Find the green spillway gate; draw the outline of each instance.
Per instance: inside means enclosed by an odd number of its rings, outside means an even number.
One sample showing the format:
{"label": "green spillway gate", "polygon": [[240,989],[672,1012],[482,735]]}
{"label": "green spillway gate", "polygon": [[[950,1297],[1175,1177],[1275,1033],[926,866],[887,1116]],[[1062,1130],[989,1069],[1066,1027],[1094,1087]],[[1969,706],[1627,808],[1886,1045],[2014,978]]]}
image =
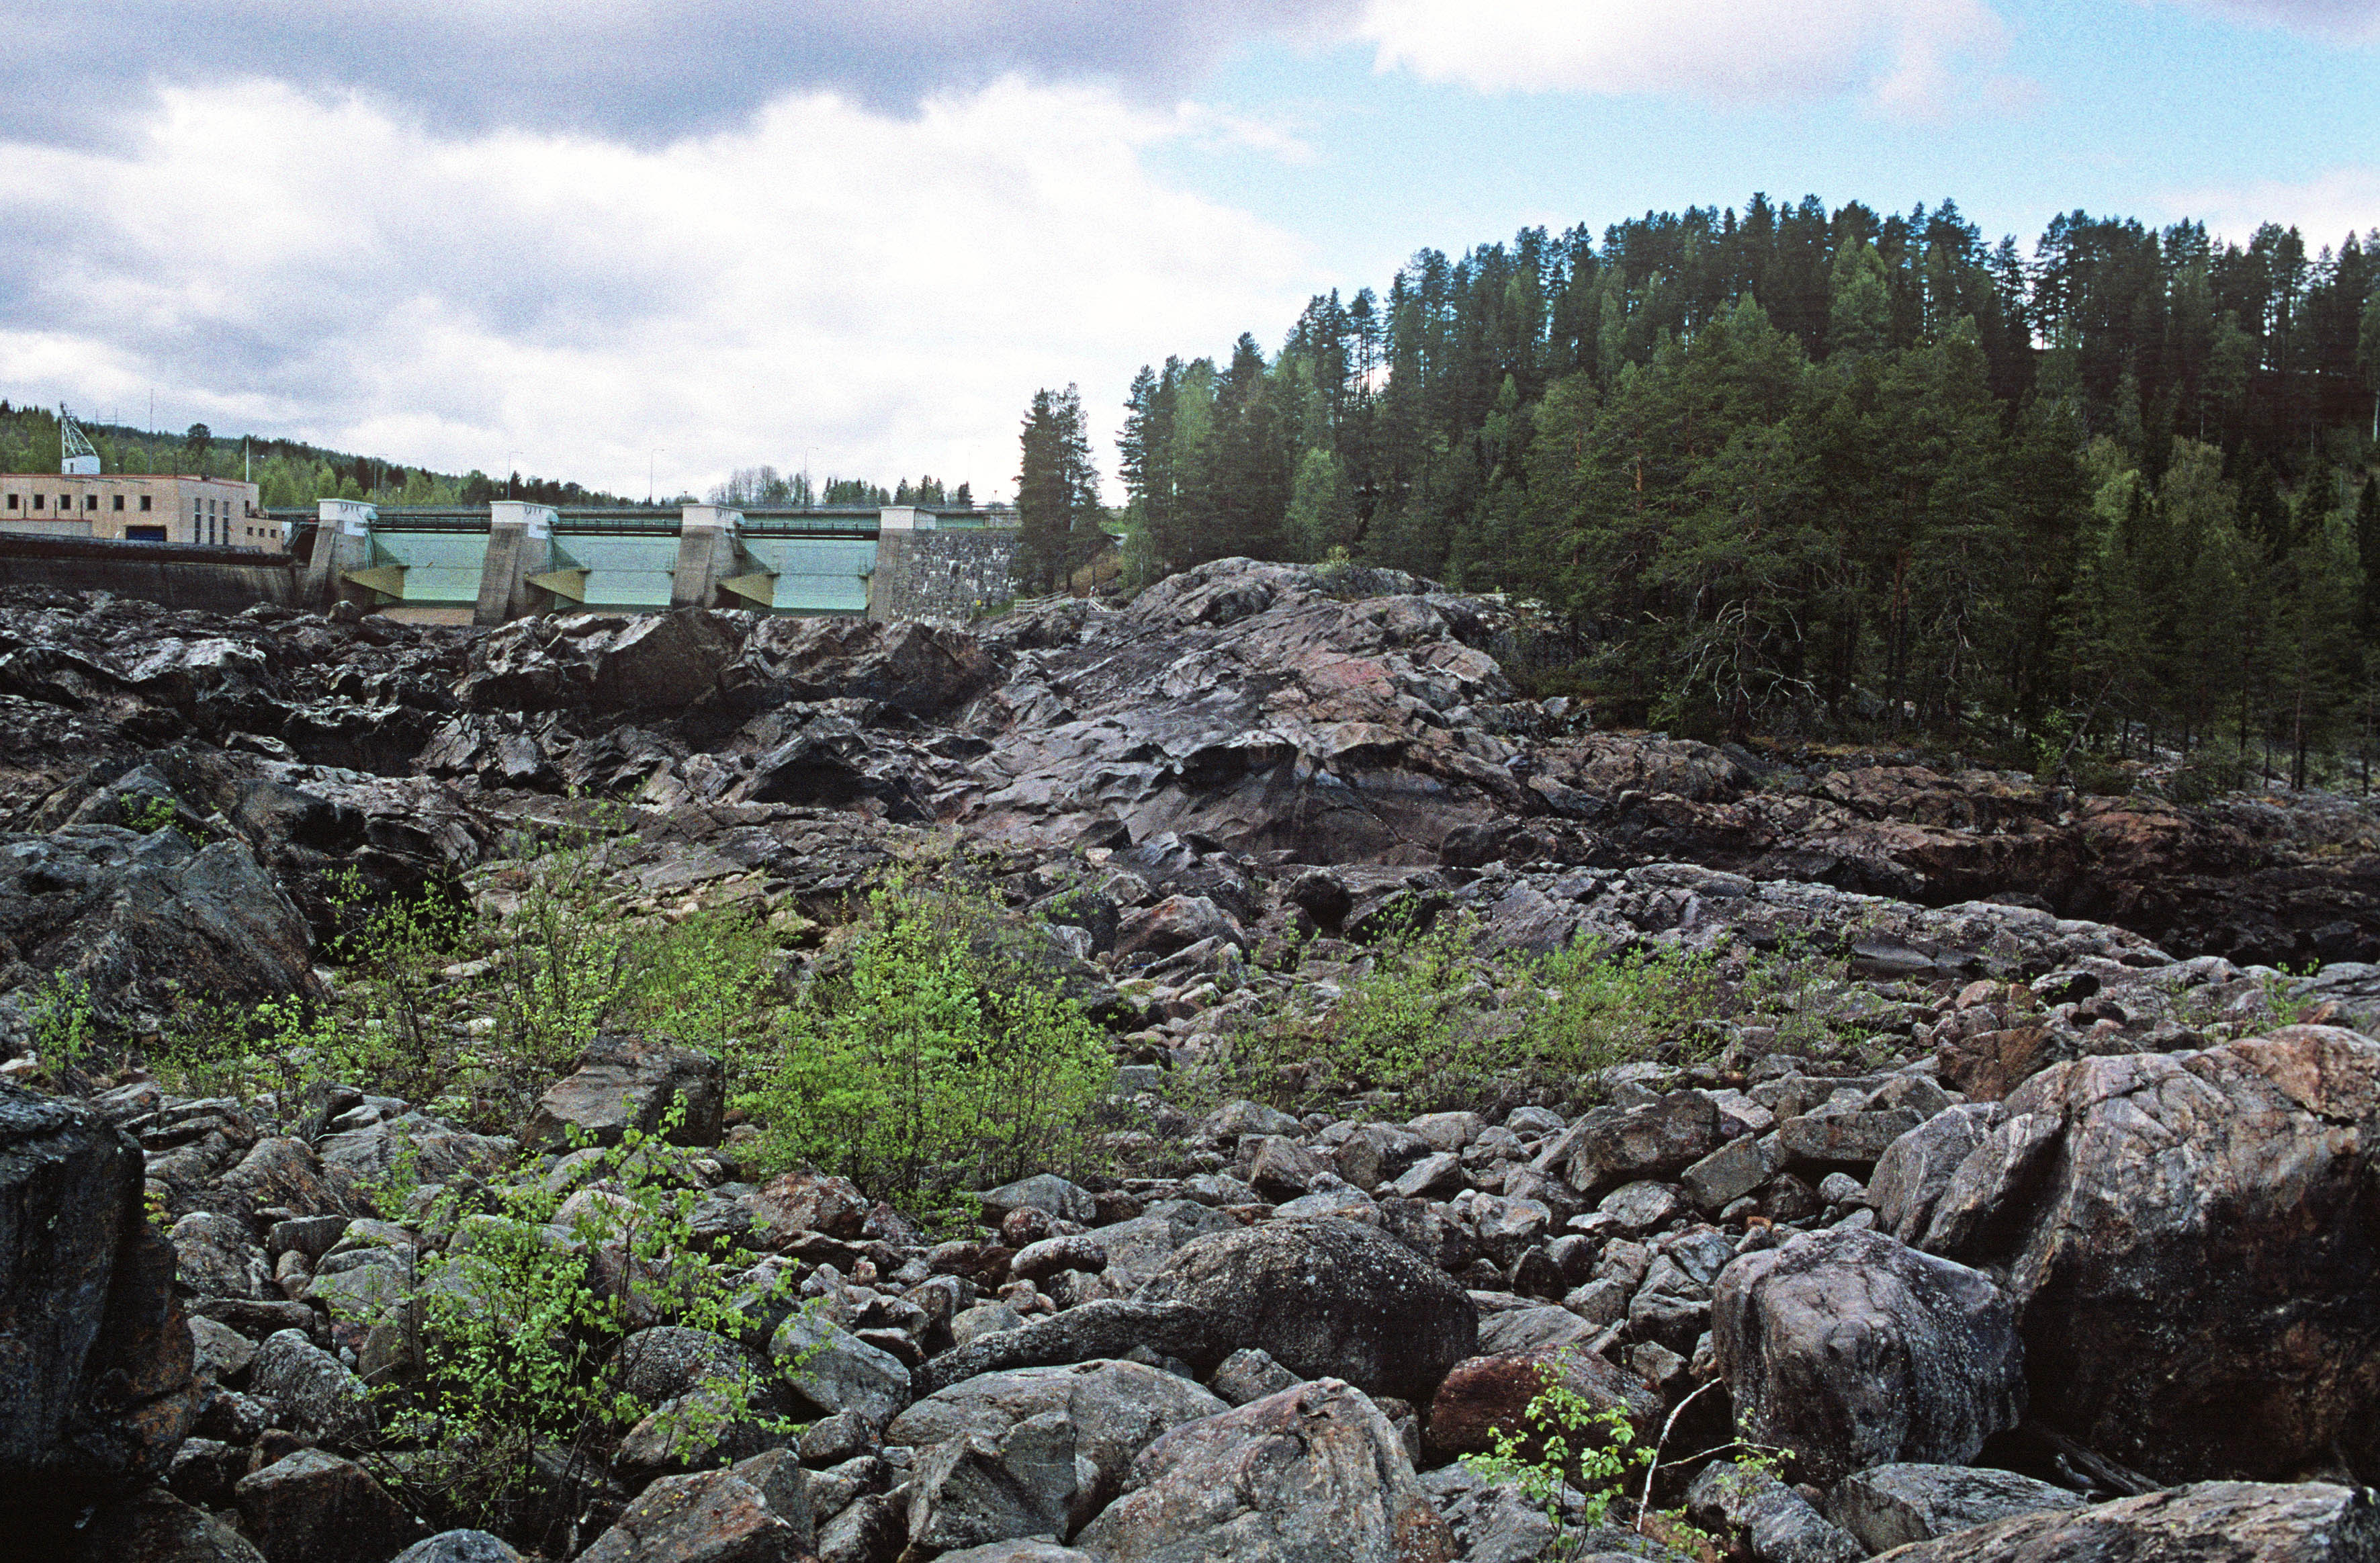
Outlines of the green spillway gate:
{"label": "green spillway gate", "polygon": [[[731,564],[706,581],[717,602],[785,615],[866,615],[881,527],[967,530],[1009,524],[1000,512],[895,509],[747,509],[735,514]],[[333,590],[393,614],[432,621],[468,622],[480,593],[492,530],[488,510],[381,508],[370,511],[367,536],[349,525],[335,558],[317,571]],[[649,612],[669,609],[676,590],[682,530],[695,512],[672,508],[643,510],[558,510],[550,513],[550,547],[522,578],[555,611]],[[310,511],[273,512],[292,532],[315,531],[314,547],[327,547],[335,528]]]}

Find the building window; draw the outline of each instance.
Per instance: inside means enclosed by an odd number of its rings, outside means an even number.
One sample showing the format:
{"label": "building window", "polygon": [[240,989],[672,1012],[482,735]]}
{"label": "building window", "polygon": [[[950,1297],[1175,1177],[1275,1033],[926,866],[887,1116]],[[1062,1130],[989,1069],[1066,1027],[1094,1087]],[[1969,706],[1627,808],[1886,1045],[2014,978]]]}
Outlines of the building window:
{"label": "building window", "polygon": [[98,494],[88,494],[85,498],[85,512],[96,512],[100,507]]}
{"label": "building window", "polygon": [[113,497],[112,510],[121,513],[125,508],[125,496],[117,494]]}
{"label": "building window", "polygon": [[152,510],[152,495],[142,494],[140,498],[139,509],[142,512],[148,512]]}
{"label": "building window", "polygon": [[45,496],[37,492],[33,497],[32,508],[39,511],[44,507]]}

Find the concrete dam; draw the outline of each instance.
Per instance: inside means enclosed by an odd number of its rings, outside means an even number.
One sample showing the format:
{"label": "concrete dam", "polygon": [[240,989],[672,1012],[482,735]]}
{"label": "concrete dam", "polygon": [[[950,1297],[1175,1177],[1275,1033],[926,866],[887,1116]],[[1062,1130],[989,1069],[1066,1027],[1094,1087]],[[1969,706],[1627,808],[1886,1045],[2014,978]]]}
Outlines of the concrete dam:
{"label": "concrete dam", "polygon": [[161,603],[233,612],[258,601],[324,611],[340,602],[406,622],[485,625],[551,612],[651,612],[693,605],[786,614],[964,621],[1014,597],[1014,512],[978,508],[745,509],[699,504],[668,508],[573,510],[501,500],[480,509],[398,509],[326,499],[313,511],[269,511],[293,544],[285,554],[134,541],[82,541],[68,547],[50,539],[0,536],[0,584],[105,590]]}

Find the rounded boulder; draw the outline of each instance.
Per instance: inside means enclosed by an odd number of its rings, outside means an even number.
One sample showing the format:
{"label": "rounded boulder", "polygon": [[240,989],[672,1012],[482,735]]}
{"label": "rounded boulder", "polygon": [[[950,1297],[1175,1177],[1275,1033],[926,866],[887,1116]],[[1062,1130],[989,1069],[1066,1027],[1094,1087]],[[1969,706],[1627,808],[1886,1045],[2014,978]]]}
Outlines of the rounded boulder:
{"label": "rounded boulder", "polygon": [[1201,1237],[1182,1248],[1141,1291],[1142,1302],[1183,1304],[1201,1317],[1212,1338],[1234,1349],[1259,1348],[1302,1379],[1339,1377],[1370,1393],[1425,1404],[1455,1364],[1477,1352],[1477,1310],[1460,1284],[1376,1229],[1333,1217],[1265,1224]]}

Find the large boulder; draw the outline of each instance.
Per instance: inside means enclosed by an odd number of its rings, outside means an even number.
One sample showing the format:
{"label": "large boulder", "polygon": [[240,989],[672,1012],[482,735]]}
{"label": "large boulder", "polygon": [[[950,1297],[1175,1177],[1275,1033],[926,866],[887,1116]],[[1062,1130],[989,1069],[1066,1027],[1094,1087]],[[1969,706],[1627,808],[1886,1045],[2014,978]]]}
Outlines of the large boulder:
{"label": "large boulder", "polygon": [[570,709],[599,716],[682,712],[714,689],[735,653],[743,624],[733,615],[696,609],[640,615],[575,614],[524,620],[500,627],[475,643],[470,668],[456,692],[473,709],[530,711]]}
{"label": "large boulder", "polygon": [[1636,1180],[1671,1178],[1715,1152],[1728,1136],[1727,1126],[1714,1100],[1703,1092],[1688,1090],[1670,1093],[1656,1100],[1631,1109],[1606,1108],[1587,1113],[1540,1154],[1536,1163],[1541,1170],[1558,1171],[1581,1193],[1598,1193]]}
{"label": "large boulder", "polygon": [[575,1136],[595,1145],[617,1145],[631,1129],[649,1133],[661,1131],[673,1100],[684,1103],[681,1117],[666,1136],[672,1144],[704,1147],[719,1143],[723,1108],[723,1068],[718,1059],[660,1038],[604,1036],[590,1044],[575,1072],[548,1089],[539,1101],[524,1134],[525,1144],[550,1148],[566,1148]]}
{"label": "large boulder", "polygon": [[652,1483],[579,1557],[578,1563],[805,1563],[817,1538],[806,1475],[789,1452],[770,1451],[724,1469],[662,1478]]}
{"label": "large boulder", "polygon": [[1714,1291],[1712,1330],[1716,1358],[1747,1436],[1793,1449],[1800,1475],[1823,1486],[1867,1466],[1903,1460],[1961,1462],[1973,1457],[1992,1433],[2015,1425],[2025,1407],[2024,1361],[2012,1300],[1982,1273],[1914,1250],[1873,1231],[1833,1229],[1744,1255],[1722,1270]]}
{"label": "large boulder", "polygon": [[2357,1471],[2380,1471],[2380,1182],[2370,1170],[2380,1147],[2380,1044],[2335,1027],[2301,1026],[2195,1053],[2082,1059],[2056,1066],[2026,1082],[2006,1102],[2007,1120],[1963,1161],[1927,1220],[1925,1246],[1973,1264],[2003,1266],[2021,1306],[2035,1414],[2096,1450],[2160,1479],[2284,1476],[2339,1453]]}
{"label": "large boulder", "polygon": [[0,1084],[0,1492],[67,1507],[124,1491],[162,1476],[196,1418],[200,1402],[190,1332],[175,1297],[176,1248],[149,1220],[143,1206],[142,1156],[137,1145],[89,1107]]}
{"label": "large boulder", "polygon": [[[1070,1365],[1034,1367],[978,1376],[938,1391],[903,1411],[884,1431],[887,1444],[927,1448],[970,1437],[1002,1441],[1011,1428],[1037,1417],[1058,1414],[1069,1426],[1069,1462],[1062,1509],[1066,1521],[1050,1533],[1066,1534],[1113,1496],[1139,1451],[1171,1428],[1224,1412],[1228,1405],[1196,1383],[1133,1361],[1103,1360]],[[929,1484],[912,1498],[913,1538],[925,1540],[917,1512],[938,1501]],[[943,1539],[933,1544],[947,1546],[965,1544]]]}
{"label": "large boulder", "polygon": [[834,1324],[821,1315],[804,1310],[786,1318],[771,1338],[769,1351],[803,1407],[823,1416],[849,1411],[880,1427],[909,1402],[913,1392],[912,1373],[898,1358]]}
{"label": "large boulder", "polygon": [[1733,1527],[1744,1533],[1758,1563],[1860,1563],[1868,1551],[1852,1536],[1820,1514],[1799,1491],[1764,1471],[1743,1471],[1726,1461],[1707,1465],[1688,1489],[1688,1511],[1706,1525]]}
{"label": "large boulder", "polygon": [[1201,1311],[1184,1302],[1149,1302],[1123,1299],[1096,1299],[1058,1313],[968,1337],[959,1345],[929,1360],[914,1375],[914,1389],[926,1397],[980,1375],[1029,1367],[1085,1363],[1096,1359],[1120,1357],[1145,1349],[1186,1361],[1203,1370],[1220,1363],[1232,1348],[1217,1348],[1211,1320]]}
{"label": "large boulder", "polygon": [[1368,1398],[1347,1383],[1326,1377],[1176,1429],[1151,1444],[1134,1463],[1126,1492],[1081,1532],[1074,1545],[1103,1563],[1167,1563],[1194,1557],[1221,1563],[1449,1563],[1456,1556],[1453,1536],[1423,1493],[1394,1429]]}
{"label": "large boulder", "polygon": [[1828,1496],[1828,1518],[1857,1538],[1871,1554],[2020,1516],[2083,1508],[2087,1500],[2075,1493],[2014,1472],[1954,1465],[1897,1462],[1855,1472],[1836,1485]]}
{"label": "large boulder", "polygon": [[72,1540],[45,1554],[20,1534],[11,1537],[12,1544],[27,1546],[19,1557],[57,1557],[73,1563],[268,1563],[263,1555],[229,1523],[159,1487],[150,1487],[121,1500],[102,1505],[72,1533]]}
{"label": "large boulder", "polygon": [[908,1535],[916,1550],[945,1550],[1020,1539],[1063,1537],[1091,1506],[1086,1462],[1077,1456],[1077,1432],[1064,1412],[1052,1411],[1024,1418],[995,1432],[968,1431],[937,1445],[918,1460],[908,1492]]}
{"label": "large boulder", "polygon": [[361,1467],[320,1449],[303,1448],[239,1480],[235,1489],[242,1528],[271,1563],[373,1563],[390,1557],[426,1534],[426,1528],[409,1514]]}
{"label": "large boulder", "polygon": [[335,1357],[311,1343],[303,1333],[294,1328],[277,1331],[261,1345],[250,1371],[250,1393],[277,1404],[292,1425],[308,1436],[343,1448],[359,1448],[370,1442],[377,1427],[370,1390],[363,1381]]}
{"label": "large boulder", "polygon": [[1185,1306],[1207,1321],[1210,1340],[1206,1366],[1242,1348],[1260,1348],[1301,1378],[1342,1377],[1366,1391],[1425,1404],[1453,1365],[1476,1352],[1478,1313],[1460,1284],[1373,1227],[1334,1218],[1269,1223],[1199,1238],[1182,1248],[1139,1295],[1142,1302]]}
{"label": "large boulder", "polygon": [[2208,1482],[2074,1510],[2051,1510],[2009,1519],[1896,1549],[1886,1555],[1896,1563],[2362,1563],[2380,1555],[2380,1508],[2371,1490],[2318,1483],[2288,1485],[2228,1482]]}

